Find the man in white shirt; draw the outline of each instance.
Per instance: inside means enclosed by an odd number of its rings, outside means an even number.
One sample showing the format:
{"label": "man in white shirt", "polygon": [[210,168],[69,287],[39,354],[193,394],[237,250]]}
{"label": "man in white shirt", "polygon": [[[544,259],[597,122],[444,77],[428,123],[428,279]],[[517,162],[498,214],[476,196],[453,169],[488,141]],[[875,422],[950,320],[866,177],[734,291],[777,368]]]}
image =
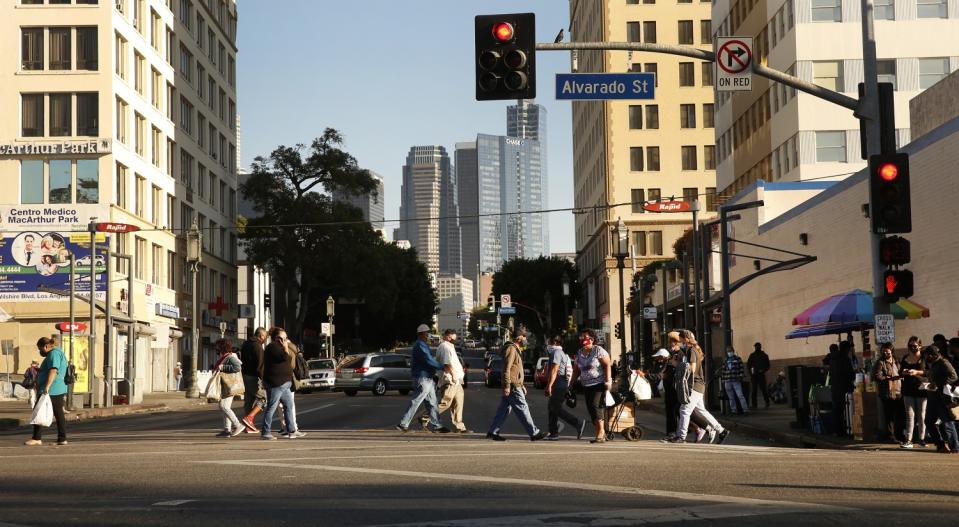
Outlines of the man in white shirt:
{"label": "man in white shirt", "polygon": [[469,433],[462,419],[464,396],[463,384],[464,380],[464,369],[458,357],[453,343],[456,339],[456,332],[452,329],[446,329],[443,334],[442,341],[438,347],[436,354],[436,360],[443,368],[439,389],[441,400],[438,406],[438,413],[442,413],[449,409],[451,410],[451,418],[454,431],[461,433]]}

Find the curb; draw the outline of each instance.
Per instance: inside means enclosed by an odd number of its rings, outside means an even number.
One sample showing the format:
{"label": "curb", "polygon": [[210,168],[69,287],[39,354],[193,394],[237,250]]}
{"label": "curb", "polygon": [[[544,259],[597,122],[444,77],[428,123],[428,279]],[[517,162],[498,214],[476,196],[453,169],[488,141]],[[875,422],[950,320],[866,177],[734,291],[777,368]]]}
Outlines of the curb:
{"label": "curb", "polygon": [[[75,410],[65,416],[68,422],[74,422],[86,420],[146,413],[161,413],[201,406],[205,406],[208,404],[205,400],[201,402],[199,400],[191,404],[171,406],[166,403],[140,404],[131,406],[121,405],[106,408],[82,409]],[[6,431],[29,426],[30,416],[18,418],[0,418],[0,431]]]}

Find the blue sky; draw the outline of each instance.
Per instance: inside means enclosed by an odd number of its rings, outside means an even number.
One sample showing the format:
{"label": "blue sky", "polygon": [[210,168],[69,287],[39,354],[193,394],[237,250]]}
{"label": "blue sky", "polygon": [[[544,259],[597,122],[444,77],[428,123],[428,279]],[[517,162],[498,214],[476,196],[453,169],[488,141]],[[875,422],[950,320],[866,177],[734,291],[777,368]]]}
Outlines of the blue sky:
{"label": "blue sky", "polygon": [[[410,145],[439,143],[452,152],[456,142],[474,140],[477,133],[505,134],[507,101],[476,102],[474,97],[473,22],[474,15],[531,11],[537,14],[537,41],[549,43],[568,22],[568,3],[561,0],[520,1],[490,0],[241,0],[239,4],[238,57],[238,103],[242,134],[242,164],[247,167],[255,156],[267,154],[278,145],[307,144],[326,127],[336,128],[346,136],[346,149],[358,159],[360,165],[384,176],[386,219],[398,218],[401,169]],[[573,201],[570,103],[554,100],[552,77],[556,72],[569,72],[568,52],[539,52],[537,57],[538,99],[548,110],[549,208],[569,207]],[[572,213],[549,214],[551,252],[574,251]]]}

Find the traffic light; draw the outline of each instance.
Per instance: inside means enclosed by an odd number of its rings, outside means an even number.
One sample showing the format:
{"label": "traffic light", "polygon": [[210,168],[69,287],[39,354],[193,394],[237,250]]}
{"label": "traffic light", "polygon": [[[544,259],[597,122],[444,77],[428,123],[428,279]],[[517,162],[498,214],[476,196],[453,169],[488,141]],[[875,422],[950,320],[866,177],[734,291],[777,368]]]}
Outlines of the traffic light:
{"label": "traffic light", "polygon": [[271,296],[268,292],[263,295],[263,307],[267,309],[271,308]]}
{"label": "traffic light", "polygon": [[536,95],[535,68],[535,15],[531,13],[517,13],[519,14],[481,15],[475,17],[476,98],[479,101],[492,100],[533,99]]}
{"label": "traffic light", "polygon": [[881,264],[889,266],[901,266],[910,262],[911,258],[911,249],[910,242],[905,238],[898,236],[882,238],[879,243],[879,257]]}
{"label": "traffic light", "polygon": [[492,313],[493,312],[495,312],[495,295],[489,295],[488,300],[488,311]]}
{"label": "traffic light", "polygon": [[880,234],[911,232],[911,210],[908,154],[881,154],[871,156],[869,162],[871,207],[870,212],[873,233]]}
{"label": "traffic light", "polygon": [[617,322],[614,326],[614,330],[615,336],[617,339],[621,339],[623,334],[623,329],[622,322]]}
{"label": "traffic light", "polygon": [[883,279],[885,299],[889,302],[893,302],[897,301],[901,298],[907,298],[913,296],[913,275],[911,271],[905,270],[887,270],[884,274],[884,281]]}

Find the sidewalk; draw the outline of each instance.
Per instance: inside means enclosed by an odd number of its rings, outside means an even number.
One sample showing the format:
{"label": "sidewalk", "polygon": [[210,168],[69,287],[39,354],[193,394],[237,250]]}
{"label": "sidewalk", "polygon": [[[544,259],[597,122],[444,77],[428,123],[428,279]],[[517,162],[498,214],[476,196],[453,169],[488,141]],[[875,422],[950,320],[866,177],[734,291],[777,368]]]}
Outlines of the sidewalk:
{"label": "sidewalk", "polygon": [[[897,443],[864,443],[850,439],[846,440],[830,435],[814,434],[807,429],[791,428],[791,422],[795,421],[795,411],[787,404],[772,404],[769,409],[758,409],[745,416],[737,415],[721,415],[718,409],[713,414],[723,426],[736,433],[776,443],[780,445],[803,448],[847,449],[860,450],[900,450]],[[662,398],[655,398],[641,403],[641,408],[663,415],[665,412]]]}
{"label": "sidewalk", "polygon": [[[141,413],[155,413],[182,410],[203,407],[208,404],[205,398],[191,399],[186,398],[184,392],[162,392],[145,395],[141,404],[129,405],[117,405],[107,408],[100,407],[94,408],[78,408],[66,415],[68,421],[74,421]],[[0,406],[0,430],[10,430],[24,426],[28,426],[32,412],[27,402],[21,401],[1,401]]]}

